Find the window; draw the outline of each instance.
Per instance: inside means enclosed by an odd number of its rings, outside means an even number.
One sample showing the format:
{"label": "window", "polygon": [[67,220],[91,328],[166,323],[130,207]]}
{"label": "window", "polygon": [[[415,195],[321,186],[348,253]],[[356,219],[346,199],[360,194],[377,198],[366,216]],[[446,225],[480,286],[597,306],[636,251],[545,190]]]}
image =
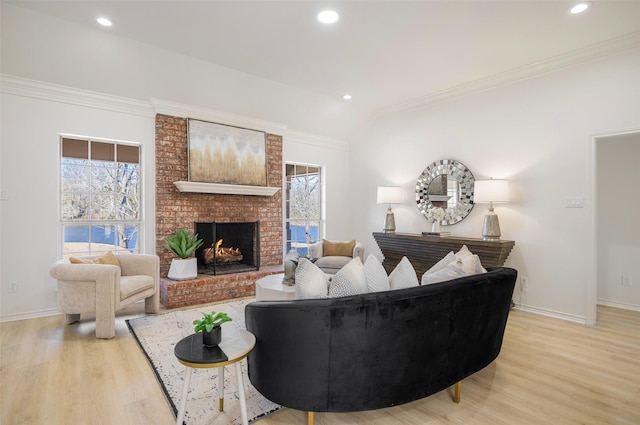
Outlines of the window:
{"label": "window", "polygon": [[97,254],[113,250],[127,250],[134,253],[138,252],[138,239],[141,222],[141,188],[140,149],[139,145],[111,141],[69,138],[63,137],[61,141],[61,198],[62,250],[63,256]]}
{"label": "window", "polygon": [[308,255],[308,246],[322,239],[324,233],[323,228],[322,205],[322,174],[320,166],[312,165],[287,163],[285,166],[286,188],[285,211],[285,220],[286,242],[285,253],[295,249],[301,255]]}

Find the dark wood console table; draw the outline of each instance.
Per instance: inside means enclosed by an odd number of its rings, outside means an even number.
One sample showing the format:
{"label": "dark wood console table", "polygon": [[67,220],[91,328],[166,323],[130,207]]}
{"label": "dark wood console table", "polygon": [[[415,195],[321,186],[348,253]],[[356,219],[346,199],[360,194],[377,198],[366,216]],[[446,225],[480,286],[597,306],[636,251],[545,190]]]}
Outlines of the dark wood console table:
{"label": "dark wood console table", "polygon": [[431,267],[451,251],[456,252],[465,244],[471,252],[478,255],[484,267],[494,267],[503,266],[516,242],[507,240],[487,241],[480,238],[469,238],[450,236],[424,236],[420,234],[374,232],[373,236],[384,256],[383,265],[387,273],[391,272],[405,255],[415,268],[418,279]]}

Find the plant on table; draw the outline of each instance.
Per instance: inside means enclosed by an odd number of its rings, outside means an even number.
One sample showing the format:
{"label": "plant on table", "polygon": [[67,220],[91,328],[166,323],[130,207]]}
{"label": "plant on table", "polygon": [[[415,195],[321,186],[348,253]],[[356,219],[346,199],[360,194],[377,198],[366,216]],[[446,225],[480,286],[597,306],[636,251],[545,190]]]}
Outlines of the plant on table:
{"label": "plant on table", "polygon": [[211,332],[214,328],[218,327],[224,323],[232,320],[226,313],[213,311],[210,313],[201,312],[203,318],[198,320],[194,320],[193,323],[195,326],[194,330],[196,333],[202,331]]}

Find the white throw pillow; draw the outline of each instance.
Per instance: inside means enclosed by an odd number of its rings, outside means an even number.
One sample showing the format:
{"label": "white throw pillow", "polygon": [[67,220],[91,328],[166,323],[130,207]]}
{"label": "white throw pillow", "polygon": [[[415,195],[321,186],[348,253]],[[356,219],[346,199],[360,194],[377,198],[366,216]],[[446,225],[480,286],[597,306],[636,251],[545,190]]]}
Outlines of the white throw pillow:
{"label": "white throw pillow", "polygon": [[433,273],[428,274],[424,274],[421,281],[422,285],[426,285],[439,282],[450,280],[461,277],[466,276],[463,265],[461,260],[455,260],[442,269]]}
{"label": "white throw pillow", "polygon": [[424,274],[428,274],[436,272],[444,268],[450,263],[455,260],[456,260],[456,257],[452,250],[449,253],[429,269]]}
{"label": "white throw pillow", "polygon": [[327,298],[328,294],[328,283],[327,278],[323,271],[312,262],[305,258],[300,258],[295,273],[295,299]]}
{"label": "white throw pillow", "polygon": [[391,289],[400,289],[419,286],[419,284],[414,267],[412,265],[406,256],[404,256],[389,276],[389,280]]}
{"label": "white throw pillow", "polygon": [[367,287],[369,292],[377,292],[391,290],[390,286],[389,279],[385,270],[380,261],[373,254],[369,254],[364,265],[364,272],[365,274]]}
{"label": "white throw pillow", "polygon": [[360,294],[368,292],[367,284],[363,265],[359,257],[356,257],[351,260],[336,273],[329,285],[328,294],[329,292],[329,297],[340,297]]}
{"label": "white throw pillow", "polygon": [[471,255],[462,259],[462,263],[464,271],[467,275],[471,275],[485,273],[488,271],[482,267],[480,259],[478,255]]}
{"label": "white throw pillow", "polygon": [[469,256],[473,255],[466,245],[463,245],[460,249],[455,255],[456,259],[461,260]]}

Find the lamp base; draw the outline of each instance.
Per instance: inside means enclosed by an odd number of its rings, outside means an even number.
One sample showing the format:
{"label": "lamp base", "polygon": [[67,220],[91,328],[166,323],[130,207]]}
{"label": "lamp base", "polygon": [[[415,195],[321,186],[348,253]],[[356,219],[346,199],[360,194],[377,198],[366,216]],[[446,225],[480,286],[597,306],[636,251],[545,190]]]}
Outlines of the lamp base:
{"label": "lamp base", "polygon": [[484,218],[483,228],[482,233],[483,240],[492,241],[496,241],[500,240],[501,234],[499,222],[497,214],[493,210],[491,207]]}
{"label": "lamp base", "polygon": [[383,232],[386,233],[394,233],[396,229],[395,225],[395,221],[394,214],[391,208],[392,207],[389,207],[386,213],[386,214],[383,227]]}

